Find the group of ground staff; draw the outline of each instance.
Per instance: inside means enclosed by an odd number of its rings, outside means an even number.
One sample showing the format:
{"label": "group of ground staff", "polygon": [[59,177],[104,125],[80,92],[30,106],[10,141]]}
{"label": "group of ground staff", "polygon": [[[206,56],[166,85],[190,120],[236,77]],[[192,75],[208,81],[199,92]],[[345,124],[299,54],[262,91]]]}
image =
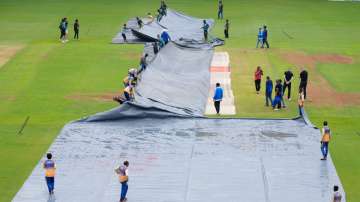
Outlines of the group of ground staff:
{"label": "group of ground staff", "polygon": [[[287,89],[287,94],[286,99],[291,102],[292,83],[294,79],[294,75],[290,68],[284,72],[283,82],[282,79],[277,79],[275,82],[275,87],[273,82],[269,76],[266,77],[265,90],[265,106],[272,106],[274,110],[279,110],[286,107],[284,96]],[[298,88],[298,96],[299,112],[301,116],[301,110],[307,97],[308,72],[304,69],[302,69],[299,75],[300,80],[300,84]],[[256,93],[259,94],[261,89],[261,83],[264,73],[261,67],[258,65],[254,73],[254,81]],[[275,96],[273,100],[272,94],[274,90]]]}
{"label": "group of ground staff", "polygon": [[[68,41],[68,33],[69,35],[68,24],[69,24],[68,21],[67,17],[63,17],[65,18],[62,18],[60,24],[59,23],[60,36],[59,40],[63,43],[69,42]],[[77,19],[75,19],[73,26],[74,36],[73,38],[78,40],[79,38],[79,31],[80,27],[79,20]]]}
{"label": "group of ground staff", "polygon": [[[291,101],[291,94],[292,82],[294,78],[294,73],[290,69],[284,72],[284,80],[278,79],[275,81],[275,85],[269,76],[266,77],[265,92],[265,106],[271,106],[275,110],[279,110],[287,107],[284,99],[284,95],[287,89],[287,100]],[[123,80],[124,87],[123,92],[120,96],[115,96],[113,100],[122,104],[125,102],[133,100],[134,96],[134,88],[142,74],[147,68],[149,55],[146,52],[140,59],[140,64],[138,68],[130,68],[127,75]],[[55,181],[55,176],[56,166],[51,153],[46,154],[47,158],[43,164],[46,182],[50,196],[54,195]],[[124,161],[122,165],[115,169],[115,173],[119,176],[119,180],[121,184],[120,202],[127,201],[126,194],[127,196],[129,175],[128,171],[129,161]],[[308,72],[303,68],[299,75],[300,81],[298,93],[298,98],[299,112],[301,115],[304,104],[307,97],[306,91],[308,80]],[[322,130],[321,151],[323,156],[320,160],[327,160],[328,148],[331,137],[331,132],[327,121],[324,121]],[[172,39],[165,28],[157,37],[158,41],[152,44],[154,55]],[[213,98],[215,108],[218,115],[220,115],[220,106],[223,96],[223,88],[217,82]],[[259,29],[258,40],[256,45],[257,49],[260,44],[263,49],[264,45],[269,48],[267,39],[268,33],[266,25]],[[67,18],[63,18],[60,23],[59,27],[60,31],[60,40],[64,43],[68,41],[67,37],[68,33],[68,22]],[[256,93],[260,95],[261,85],[261,81],[264,73],[259,65],[254,74],[254,80]],[[167,13],[167,6],[165,1],[161,1],[160,7],[157,11],[158,13],[156,20],[160,22]],[[340,202],[342,197],[339,188],[336,184],[333,188],[334,192],[333,198],[333,202]],[[224,5],[222,0],[218,1],[218,19],[223,19],[224,13]],[[207,41],[208,37],[209,24],[204,19],[203,24],[204,40]],[[79,35],[79,21],[76,19],[74,23],[74,39],[78,39]],[[121,33],[124,41],[127,42],[127,38],[126,34],[129,29],[125,23]],[[227,39],[229,36],[229,20],[226,20],[224,28],[224,34]],[[138,17],[135,18],[140,29],[145,23]],[[151,22],[155,20],[149,12],[147,17]],[[275,94],[274,100],[272,94],[273,90]]]}
{"label": "group of ground staff", "polygon": [[[155,45],[159,50],[159,46],[161,47],[160,48],[171,39],[167,29],[164,29],[161,33],[157,35],[157,42],[153,44],[155,48]],[[146,21],[137,16],[136,19],[137,29],[141,29],[144,25],[152,23],[155,19],[150,12],[148,13],[147,14]],[[158,13],[156,17],[156,21],[160,23],[163,18],[163,17],[167,15],[167,5],[165,1],[161,1],[161,3],[160,7],[157,11]],[[208,41],[208,34],[210,26],[206,20],[204,18],[203,22],[203,26],[198,28],[203,30],[204,40],[204,41]],[[127,33],[132,29],[128,27],[126,23],[122,26],[121,34],[124,42],[128,42],[128,38]],[[230,24],[228,19],[226,19],[224,26],[224,34],[225,38],[229,38],[229,34]],[[223,4],[221,0],[220,0],[218,4],[218,19],[221,20],[223,19]]]}
{"label": "group of ground staff", "polygon": [[[294,75],[290,68],[284,72],[284,80],[278,78],[275,82],[275,88],[273,82],[269,76],[266,77],[265,92],[265,106],[269,106],[269,102],[274,110],[279,110],[286,107],[284,96],[287,89],[287,94],[286,99],[291,102],[291,95],[292,83],[294,79]],[[308,73],[304,68],[303,68],[300,72],[299,76],[300,82],[298,89],[298,99],[297,97],[298,103],[299,113],[302,117],[303,113],[303,109],[305,101],[307,98]],[[330,129],[328,126],[328,122],[324,120],[323,126],[321,144],[321,151],[324,157],[320,160],[326,160],[328,153],[328,146],[331,138],[331,134]],[[256,93],[260,95],[261,85],[261,80],[264,73],[259,65],[254,72],[254,80]],[[273,100],[272,96],[273,91],[275,92],[275,96]]]}

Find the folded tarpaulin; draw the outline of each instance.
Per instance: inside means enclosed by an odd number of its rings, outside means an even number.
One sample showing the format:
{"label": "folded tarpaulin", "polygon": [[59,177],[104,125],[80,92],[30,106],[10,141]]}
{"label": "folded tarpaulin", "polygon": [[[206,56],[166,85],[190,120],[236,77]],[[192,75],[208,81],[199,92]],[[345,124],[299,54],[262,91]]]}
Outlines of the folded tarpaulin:
{"label": "folded tarpaulin", "polygon": [[[125,32],[128,39],[128,43],[136,43],[156,41],[157,39],[157,35],[161,35],[162,31],[166,29],[170,36],[172,41],[185,40],[204,41],[203,26],[203,20],[205,20],[209,25],[209,32],[214,25],[214,19],[204,19],[197,18],[180,13],[171,9],[167,9],[167,15],[162,17],[161,21],[159,22],[156,20],[150,22],[145,18],[142,20],[146,22],[143,27],[139,28],[137,24],[135,19],[130,19],[127,24],[130,31]],[[113,38],[112,43],[124,43],[120,32]],[[210,44],[215,42],[214,46],[219,45],[223,45],[224,41],[216,38],[212,39],[210,36]]]}
{"label": "folded tarpaulin", "polygon": [[[128,20],[126,24],[127,29],[123,31],[127,39],[127,41],[125,42],[122,35],[123,27],[123,25],[122,24],[120,30],[112,40],[112,43],[117,44],[131,43],[132,44],[141,44],[149,41],[147,41],[134,35],[132,30],[140,29],[139,28],[136,18],[132,18]],[[148,19],[143,19],[144,21],[148,21]]]}
{"label": "folded tarpaulin", "polygon": [[133,102],[127,103],[109,111],[97,114],[86,119],[88,121],[99,121],[119,119],[126,117],[134,117],[164,116],[203,117],[208,97],[208,91],[210,87],[210,74],[209,69],[213,54],[213,48],[208,44],[190,44],[187,47],[186,43],[178,44],[171,42],[162,48],[143,72],[135,89],[135,98]]}
{"label": "folded tarpaulin", "polygon": [[213,27],[214,23],[214,19],[200,19],[183,14],[167,8],[167,15],[162,17],[161,22],[154,21],[151,23],[145,25],[140,29],[133,29],[134,34],[140,38],[145,37],[143,38],[157,39],[157,35],[160,35],[165,28],[170,35],[171,39],[175,41],[181,39],[191,39],[195,40],[200,41],[204,39],[203,28],[202,30],[203,24],[203,20],[205,20],[209,25],[209,31]]}

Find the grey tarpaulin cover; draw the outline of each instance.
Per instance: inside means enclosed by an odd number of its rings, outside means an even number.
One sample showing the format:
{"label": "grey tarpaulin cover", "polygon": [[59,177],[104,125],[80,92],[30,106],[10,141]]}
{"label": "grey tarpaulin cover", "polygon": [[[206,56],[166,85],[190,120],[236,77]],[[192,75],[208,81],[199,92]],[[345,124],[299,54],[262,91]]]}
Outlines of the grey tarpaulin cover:
{"label": "grey tarpaulin cover", "polygon": [[[132,31],[133,29],[137,29],[138,27],[137,23],[136,18],[133,18],[129,20],[128,21],[126,24],[128,29],[124,31],[127,38],[127,43],[144,43],[144,41],[143,39],[139,39],[138,37],[134,35]],[[118,44],[119,43],[125,43],[122,36],[122,30],[123,25],[121,25],[121,29],[112,40],[112,43]]]}
{"label": "grey tarpaulin cover", "polygon": [[[198,118],[203,116],[210,83],[209,68],[213,52],[213,44],[202,43],[197,39],[191,38],[170,43],[151,59],[150,64],[142,75],[136,90],[135,101],[66,125],[49,149],[57,164],[57,173],[55,183],[55,197],[48,198],[42,166],[43,159],[40,161],[12,201],[19,202],[57,201],[62,202],[114,202],[119,200],[120,184],[114,170],[125,160],[130,160],[128,202],[134,202],[305,202],[330,202],[333,184],[341,185],[331,158],[326,161],[320,161],[321,156],[319,141],[321,137],[320,131],[312,126],[304,111],[302,118],[277,120],[247,119],[216,119]],[[149,46],[145,45],[145,52],[149,50]]]}
{"label": "grey tarpaulin cover", "polygon": [[[302,119],[294,120],[202,119],[191,118],[189,119],[173,118],[162,119],[154,118],[126,119],[110,122],[77,122],[66,125],[49,150],[54,154],[57,165],[57,171],[55,195],[56,201],[73,202],[106,202],[119,200],[120,184],[113,170],[125,159],[130,160],[128,202],[219,202],[329,202],[332,194],[331,189],[334,184],[341,184],[331,159],[320,161],[321,156],[319,147],[320,131],[306,125]],[[48,197],[40,161],[39,163],[14,199],[15,202],[33,202],[46,201]]]}
{"label": "grey tarpaulin cover", "polygon": [[[200,19],[185,15],[167,8],[167,15],[163,17],[161,21],[157,22],[156,20],[149,24],[144,25],[143,27],[137,30],[135,28],[133,31],[135,35],[140,37],[145,36],[149,37],[153,39],[157,39],[157,35],[161,33],[164,29],[167,29],[173,41],[183,38],[188,39],[200,40],[198,41],[203,40],[204,37],[202,28],[204,19]],[[209,25],[210,29],[213,27],[214,23],[213,19],[205,19]]]}
{"label": "grey tarpaulin cover", "polygon": [[206,105],[208,94],[210,75],[209,68],[213,54],[213,50],[211,46],[204,44],[199,48],[186,47],[170,42],[159,52],[147,67],[147,68],[141,75],[140,81],[135,90],[135,101],[118,107],[107,112],[97,114],[88,118],[87,121],[112,120],[124,117],[164,116],[175,116],[198,117],[203,116]]}
{"label": "grey tarpaulin cover", "polygon": [[[134,43],[154,41],[157,39],[157,35],[162,33],[163,29],[167,29],[171,37],[171,40],[176,41],[182,39],[189,39],[193,40],[200,41],[204,39],[203,32],[202,28],[204,19],[195,18],[167,8],[167,15],[163,17],[159,23],[155,20],[149,23],[145,23],[145,25],[141,28],[138,27],[135,19],[130,19],[127,23],[129,29],[126,34],[128,41],[127,43]],[[120,32],[113,38],[112,43],[124,43]],[[214,19],[205,19],[209,25],[210,29],[214,26]],[[215,38],[210,40],[215,42],[216,45],[220,45],[224,43],[222,40]]]}

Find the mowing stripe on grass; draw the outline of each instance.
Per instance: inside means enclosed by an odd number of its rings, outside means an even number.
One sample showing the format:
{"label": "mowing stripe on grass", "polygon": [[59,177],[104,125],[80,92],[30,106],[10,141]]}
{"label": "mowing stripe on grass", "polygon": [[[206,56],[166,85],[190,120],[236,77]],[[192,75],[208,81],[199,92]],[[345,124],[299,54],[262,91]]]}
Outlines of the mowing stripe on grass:
{"label": "mowing stripe on grass", "polygon": [[291,35],[286,32],[287,31],[282,30],[282,32],[286,37],[290,39],[294,39]]}
{"label": "mowing stripe on grass", "polygon": [[22,126],[17,134],[20,135],[21,135],[28,122],[30,118],[30,116],[27,116],[27,117],[23,123]]}

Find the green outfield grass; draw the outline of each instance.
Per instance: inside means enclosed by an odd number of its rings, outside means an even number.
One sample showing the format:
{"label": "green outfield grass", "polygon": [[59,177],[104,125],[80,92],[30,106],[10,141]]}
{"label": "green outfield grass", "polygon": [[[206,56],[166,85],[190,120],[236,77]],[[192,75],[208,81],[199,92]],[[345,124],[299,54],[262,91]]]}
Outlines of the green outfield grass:
{"label": "green outfield grass", "polygon": [[[142,49],[142,45],[113,45],[109,43],[111,39],[119,30],[121,24],[131,17],[144,15],[150,11],[154,13],[160,2],[156,0],[106,0],[101,2],[80,0],[76,1],[67,0],[63,1],[43,0],[36,1],[2,0],[0,4],[0,54],[2,47],[23,47],[6,64],[0,67],[0,201],[10,201],[64,125],[72,120],[114,107],[116,103],[106,101],[101,97],[109,97],[121,90],[121,81],[128,68],[137,66]],[[266,75],[270,75],[273,79],[282,77],[284,71],[290,66],[297,76],[300,68],[284,58],[282,54],[300,52],[308,55],[319,54],[335,54],[353,57],[353,64],[317,64],[310,71],[310,78],[325,78],[335,92],[360,93],[359,83],[360,47],[360,3],[342,2],[329,2],[325,0],[311,0],[293,1],[281,0],[267,1],[263,0],[257,1],[224,0],[225,18],[231,19],[230,37],[225,46],[216,49],[230,52],[232,71],[232,83],[236,101],[237,117],[293,117],[297,115],[296,100],[290,101],[288,109],[276,112],[264,107],[264,95],[255,95],[253,84],[253,71],[257,65],[262,65]],[[360,140],[360,106],[355,104],[341,105],[324,105],[307,102],[306,107],[312,121],[320,127],[322,120],[328,120],[334,133],[333,141],[330,147],[335,164],[347,193],[348,202],[360,201],[360,160],[359,156]],[[198,17],[216,17],[216,0],[167,0],[170,7]],[[71,27],[74,18],[80,18],[80,40],[62,44],[58,40],[58,26],[60,19],[65,16],[69,17]],[[271,50],[255,50],[257,28],[264,24],[268,24]],[[223,22],[217,21],[213,34],[222,37]],[[24,121],[29,115],[30,119],[22,134],[17,134]],[[295,87],[299,83],[295,80]]]}
{"label": "green outfield grass", "polygon": [[332,65],[319,65],[318,68],[319,72],[329,81],[333,88],[334,88],[338,91],[343,92],[360,92],[360,80],[357,75],[360,75],[360,70],[358,61],[354,64],[348,65],[338,65],[340,64]]}

